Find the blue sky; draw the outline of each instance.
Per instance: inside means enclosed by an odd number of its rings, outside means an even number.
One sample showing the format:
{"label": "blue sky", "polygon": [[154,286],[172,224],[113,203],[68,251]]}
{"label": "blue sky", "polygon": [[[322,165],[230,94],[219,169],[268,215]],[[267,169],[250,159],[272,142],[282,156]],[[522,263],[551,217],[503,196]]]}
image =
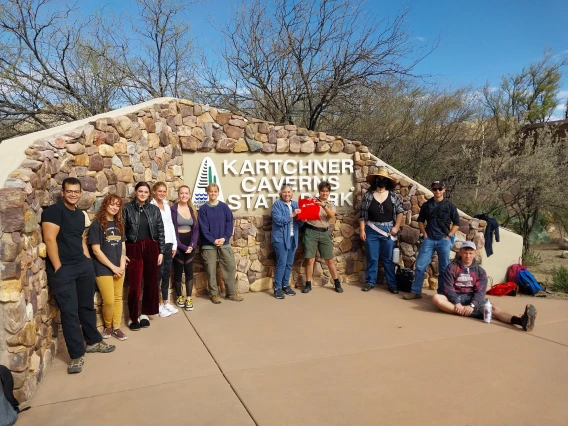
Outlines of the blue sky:
{"label": "blue sky", "polygon": [[[486,82],[497,87],[501,75],[518,72],[532,62],[541,59],[546,48],[559,57],[568,56],[568,0],[452,0],[408,0],[404,1],[368,0],[364,5],[364,10],[383,18],[396,15],[400,9],[408,8],[407,29],[418,44],[430,44],[439,39],[439,46],[416,67],[416,73],[431,75],[433,80],[443,86],[458,87],[463,86],[482,87]],[[240,1],[220,0],[199,1],[191,6],[191,11],[188,17],[197,45],[208,47],[220,41],[221,36],[217,27],[226,25]],[[106,7],[130,14],[134,12],[131,1],[92,0],[88,5],[94,8]],[[561,97],[564,104],[568,95],[568,77],[564,77]],[[563,72],[568,76],[568,68]]]}

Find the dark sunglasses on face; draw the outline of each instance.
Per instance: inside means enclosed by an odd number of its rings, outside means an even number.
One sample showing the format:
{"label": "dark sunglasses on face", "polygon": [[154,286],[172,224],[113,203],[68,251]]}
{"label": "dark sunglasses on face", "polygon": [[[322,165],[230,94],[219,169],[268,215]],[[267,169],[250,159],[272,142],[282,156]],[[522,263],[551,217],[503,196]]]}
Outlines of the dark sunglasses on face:
{"label": "dark sunglasses on face", "polygon": [[436,187],[437,188],[432,188],[432,191],[443,191],[444,188]]}
{"label": "dark sunglasses on face", "polygon": [[377,178],[376,181],[379,182],[386,182],[389,180],[386,178]]}

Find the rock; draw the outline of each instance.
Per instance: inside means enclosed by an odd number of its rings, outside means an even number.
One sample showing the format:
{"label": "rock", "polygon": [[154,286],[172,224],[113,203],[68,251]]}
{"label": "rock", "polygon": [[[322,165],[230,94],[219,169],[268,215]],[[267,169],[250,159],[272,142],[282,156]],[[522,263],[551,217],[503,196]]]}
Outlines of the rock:
{"label": "rock", "polygon": [[22,284],[21,286],[20,280],[4,280],[0,282],[0,302],[18,302],[20,298],[20,294],[22,289]]}
{"label": "rock", "polygon": [[288,140],[284,138],[277,138],[277,143],[276,152],[280,153],[284,153],[289,151],[289,147]]}
{"label": "rock", "polygon": [[6,365],[11,371],[21,372],[26,370],[28,365],[28,349],[24,346],[20,346],[16,352],[9,352]]}
{"label": "rock", "polygon": [[228,124],[223,127],[223,129],[228,138],[234,139],[238,139],[242,137],[243,137],[243,129]]}
{"label": "rock", "polygon": [[35,344],[36,340],[36,327],[35,322],[31,321],[26,323],[22,329],[14,336],[7,340],[8,345],[13,346],[17,346],[21,345],[26,346],[31,346]]}
{"label": "rock", "polygon": [[4,317],[3,315],[4,328],[12,334],[16,334],[24,325],[26,318],[26,305],[24,295],[23,293],[20,293],[19,298],[17,302],[8,303],[4,305]]}
{"label": "rock", "polygon": [[98,154],[95,154],[89,157],[88,170],[93,171],[102,171],[104,168],[104,162],[102,156]]}
{"label": "rock", "polygon": [[327,142],[323,142],[321,141],[317,143],[315,151],[319,153],[326,152],[330,150],[330,146]]}
{"label": "rock", "polygon": [[115,151],[113,147],[114,146],[106,145],[108,144],[104,144],[99,146],[99,154],[103,157],[112,157],[115,155]]}
{"label": "rock", "polygon": [[350,238],[345,238],[340,242],[339,247],[342,253],[344,253],[350,251],[352,247],[352,242]]}
{"label": "rock", "polygon": [[222,139],[218,142],[216,147],[216,151],[221,152],[232,152],[238,141],[232,138],[225,138],[223,139]]}
{"label": "rock", "polygon": [[562,250],[568,250],[568,237],[564,237],[560,239],[558,243],[558,248]]}
{"label": "rock", "polygon": [[249,292],[249,281],[247,276],[245,273],[237,272],[236,277],[237,294],[238,293],[245,293]]}
{"label": "rock", "polygon": [[24,207],[25,193],[21,189],[15,188],[2,188],[0,191],[0,212],[9,208]]}
{"label": "rock", "polygon": [[261,272],[264,270],[264,266],[262,264],[259,260],[254,260],[249,268],[249,270],[253,271],[254,272]]}
{"label": "rock", "polygon": [[563,251],[562,255],[560,256],[563,258],[568,258],[568,251]]}
{"label": "rock", "polygon": [[336,153],[342,152],[344,148],[344,144],[343,141],[339,140],[334,140],[331,145],[331,147],[330,151]]}
{"label": "rock", "polygon": [[119,182],[129,183],[133,182],[133,179],[134,173],[131,167],[125,167],[121,169],[120,169],[117,175],[117,178]]}
{"label": "rock", "polygon": [[78,143],[68,144],[66,147],[67,151],[72,154],[75,155],[81,154],[85,152],[85,147],[83,144],[76,142]]}
{"label": "rock", "polygon": [[400,242],[400,247],[404,255],[409,256],[409,257],[414,255],[414,246],[404,242]]}
{"label": "rock", "polygon": [[301,149],[301,142],[299,137],[297,136],[293,136],[289,138],[289,151],[293,153],[300,153]]}
{"label": "rock", "polygon": [[313,153],[315,148],[315,146],[314,142],[310,140],[301,144],[301,152],[304,153]]}
{"label": "rock", "polygon": [[270,277],[264,277],[259,279],[258,279],[251,284],[250,283],[249,290],[252,292],[257,292],[272,289],[273,287],[273,279]]}
{"label": "rock", "polygon": [[245,137],[245,140],[251,152],[257,152],[263,149],[263,144],[251,138]]}
{"label": "rock", "polygon": [[239,139],[235,145],[233,152],[237,153],[239,152],[243,152],[250,151],[246,142],[243,138],[239,138]]}
{"label": "rock", "polygon": [[342,223],[340,226],[340,230],[342,235],[346,238],[350,238],[355,232],[355,231],[354,227],[346,223]]}
{"label": "rock", "polygon": [[264,143],[266,144],[262,144],[262,148],[261,151],[265,153],[271,153],[275,152],[277,146],[269,143]]}
{"label": "rock", "polygon": [[401,236],[401,240],[408,244],[413,246],[416,245],[419,240],[420,235],[420,231],[410,226],[403,226],[402,229]]}

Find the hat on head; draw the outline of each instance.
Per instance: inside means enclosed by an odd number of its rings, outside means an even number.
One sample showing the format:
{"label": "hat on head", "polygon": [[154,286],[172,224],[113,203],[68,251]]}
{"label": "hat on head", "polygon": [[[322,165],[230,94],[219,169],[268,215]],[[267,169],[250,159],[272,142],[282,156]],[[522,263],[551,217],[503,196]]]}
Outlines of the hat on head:
{"label": "hat on head", "polygon": [[435,186],[442,187],[440,188],[445,188],[445,182],[441,180],[437,180],[432,182],[431,187],[432,189]]}
{"label": "hat on head", "polygon": [[476,246],[474,242],[472,241],[463,241],[461,245],[460,249],[470,248],[471,249],[476,250]]}
{"label": "hat on head", "polygon": [[377,171],[371,174],[367,175],[367,181],[370,185],[377,177],[383,177],[389,179],[392,183],[396,185],[397,182],[396,179],[391,176],[388,171],[387,167],[381,166],[380,168],[379,166]]}

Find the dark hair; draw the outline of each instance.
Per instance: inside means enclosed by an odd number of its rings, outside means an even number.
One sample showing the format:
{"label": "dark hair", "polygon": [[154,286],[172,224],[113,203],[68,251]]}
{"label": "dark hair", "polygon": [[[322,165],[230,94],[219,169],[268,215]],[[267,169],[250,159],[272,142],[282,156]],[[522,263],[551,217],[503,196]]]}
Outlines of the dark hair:
{"label": "dark hair", "polygon": [[152,191],[149,184],[148,183],[143,181],[144,182],[141,182],[137,183],[135,187],[135,191],[136,191],[142,186],[146,186],[151,193]]}
{"label": "dark hair", "polygon": [[324,180],[325,181],[321,181],[318,185],[318,191],[321,191],[326,188],[331,192],[331,186],[329,182]]}
{"label": "dark hair", "polygon": [[394,190],[395,186],[395,184],[393,181],[393,180],[380,176],[376,176],[372,181],[370,184],[369,192],[370,191],[374,191],[377,189],[376,180],[378,178],[382,178],[387,179],[387,185],[385,188],[389,191],[390,191]]}
{"label": "dark hair", "polygon": [[79,185],[82,191],[81,182],[78,178],[72,177],[68,177],[64,179],[62,183],[62,190],[65,190],[67,184],[68,185]]}

